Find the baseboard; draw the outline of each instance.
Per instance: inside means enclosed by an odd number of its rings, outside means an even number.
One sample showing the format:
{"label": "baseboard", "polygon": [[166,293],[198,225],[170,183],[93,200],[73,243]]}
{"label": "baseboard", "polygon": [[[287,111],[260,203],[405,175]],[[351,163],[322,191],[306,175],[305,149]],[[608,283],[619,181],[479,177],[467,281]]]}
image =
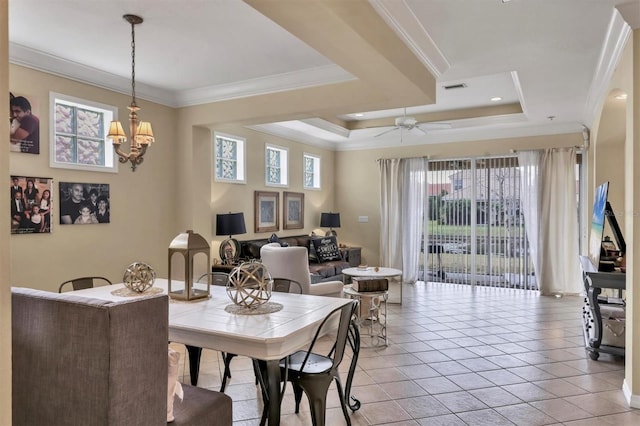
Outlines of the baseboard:
{"label": "baseboard", "polygon": [[640,395],[634,395],[632,394],[627,382],[626,379],[623,382],[623,390],[624,396],[630,408],[640,408]]}

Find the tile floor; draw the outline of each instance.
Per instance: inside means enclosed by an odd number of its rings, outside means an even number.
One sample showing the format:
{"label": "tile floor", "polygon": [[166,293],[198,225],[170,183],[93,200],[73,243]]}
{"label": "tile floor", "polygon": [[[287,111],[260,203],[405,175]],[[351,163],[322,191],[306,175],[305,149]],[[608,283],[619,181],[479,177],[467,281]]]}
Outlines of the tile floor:
{"label": "tile floor", "polygon": [[[404,286],[404,304],[388,306],[388,347],[361,351],[352,392],[362,403],[360,410],[350,414],[353,425],[562,425],[586,426],[605,425],[640,425],[640,410],[630,409],[625,402],[621,388],[624,376],[624,361],[605,354],[597,361],[591,361],[585,353],[581,321],[582,297],[550,298],[530,291],[420,282]],[[255,425],[259,423],[262,406],[249,358],[237,357],[232,362],[232,377],[225,392],[233,398],[234,426]],[[204,350],[199,385],[219,390],[221,368],[217,351]],[[292,392],[289,385],[282,406],[282,426],[312,425],[308,405],[304,396],[300,414],[295,414]],[[335,389],[331,387],[328,399],[327,425],[345,424]],[[188,366],[182,364],[182,380],[188,381]],[[345,360],[342,366],[344,381],[350,360]],[[179,350],[186,356],[183,345],[171,344]]]}

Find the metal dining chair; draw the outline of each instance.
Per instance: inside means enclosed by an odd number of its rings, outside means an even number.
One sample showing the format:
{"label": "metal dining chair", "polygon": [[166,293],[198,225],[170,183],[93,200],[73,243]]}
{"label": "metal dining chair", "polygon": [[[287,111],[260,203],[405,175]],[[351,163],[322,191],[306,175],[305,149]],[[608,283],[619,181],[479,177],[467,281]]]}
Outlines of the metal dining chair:
{"label": "metal dining chair", "polygon": [[[190,374],[191,384],[195,386],[198,380],[200,361],[203,348],[189,345],[185,345],[189,356]],[[203,274],[195,281],[199,283],[203,283],[206,277],[210,277],[210,281],[211,285],[226,286],[229,278],[229,273],[216,271]],[[228,379],[231,378],[230,367],[231,360],[238,355],[230,353],[222,352],[221,353],[224,365],[224,370],[222,376],[222,380],[220,392],[224,392]]]}
{"label": "metal dining chair", "polygon": [[98,285],[95,284],[103,284],[112,285],[112,282],[108,279],[104,277],[98,276],[88,276],[86,277],[81,277],[69,280],[62,283],[59,287],[58,292],[61,293],[63,292],[65,286],[71,285],[73,291],[78,290],[92,288]]}
{"label": "metal dining chair", "polygon": [[300,283],[292,279],[284,278],[272,278],[273,283],[272,286],[272,291],[275,292],[293,293],[298,294],[302,294],[302,287]]}
{"label": "metal dining chair", "polygon": [[[360,402],[351,396],[355,404],[349,404],[351,382],[357,360],[359,349],[359,332],[354,319],[358,306],[358,301],[354,300],[352,302],[335,309],[329,313],[316,330],[314,337],[308,349],[298,351],[280,361],[281,377],[284,382],[288,381],[292,383],[295,399],[295,413],[299,413],[300,404],[303,392],[308,396],[311,412],[313,426],[324,426],[326,417],[326,397],[331,383],[335,380],[341,406],[346,422],[350,426],[351,422],[347,407],[354,411],[360,408]],[[328,323],[333,323],[339,319],[339,323],[335,341],[327,355],[322,355],[314,352],[314,348],[319,337],[325,333],[324,327]],[[338,370],[339,366],[342,362],[347,344],[351,345],[354,353],[345,388],[343,387]],[[265,384],[260,374],[261,386],[263,390],[263,397],[265,401],[262,418],[260,424],[265,425],[268,414],[266,408],[267,395],[264,391]],[[254,361],[255,368],[260,368],[260,361]],[[284,392],[284,384],[281,393],[281,399]]]}

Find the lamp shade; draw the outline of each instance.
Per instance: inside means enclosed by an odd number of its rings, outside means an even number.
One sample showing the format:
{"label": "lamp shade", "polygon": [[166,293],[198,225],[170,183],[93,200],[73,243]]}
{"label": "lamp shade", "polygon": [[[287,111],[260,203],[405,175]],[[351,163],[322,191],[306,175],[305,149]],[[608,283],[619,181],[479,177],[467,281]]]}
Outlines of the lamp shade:
{"label": "lamp shade", "polygon": [[338,228],[340,227],[340,213],[334,213],[328,212],[330,213],[323,212],[325,213],[321,213],[321,218],[320,225],[321,227]]}
{"label": "lamp shade", "polygon": [[244,215],[241,211],[241,213],[237,213],[219,214],[216,215],[216,235],[229,235],[229,236],[246,233],[246,229],[245,224]]}
{"label": "lamp shade", "polygon": [[109,130],[108,137],[118,141],[122,139],[126,139],[126,135],[123,128],[121,123],[118,121],[112,121],[110,124]]}
{"label": "lamp shade", "polygon": [[154,142],[154,138],[152,128],[150,122],[139,122],[136,134],[136,139],[138,143],[143,144],[150,144]]}

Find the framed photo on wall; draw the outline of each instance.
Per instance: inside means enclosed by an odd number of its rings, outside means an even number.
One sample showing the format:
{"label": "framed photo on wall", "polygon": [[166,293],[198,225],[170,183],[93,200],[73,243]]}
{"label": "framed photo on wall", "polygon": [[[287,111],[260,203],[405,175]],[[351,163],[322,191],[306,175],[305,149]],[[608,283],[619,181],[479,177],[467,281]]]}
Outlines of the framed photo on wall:
{"label": "framed photo on wall", "polygon": [[255,191],[254,196],[255,212],[254,216],[255,228],[255,233],[276,231],[279,230],[279,192],[261,191]]}
{"label": "framed photo on wall", "polygon": [[11,176],[10,186],[11,188],[11,234],[51,233],[52,197],[53,178],[15,176]]}
{"label": "framed photo on wall", "polygon": [[300,229],[304,228],[304,193],[288,192],[284,191],[283,194],[283,229]]}
{"label": "framed photo on wall", "polygon": [[40,154],[39,119],[33,108],[36,103],[33,98],[29,98],[20,95],[16,96],[10,92],[10,151],[33,154]]}
{"label": "framed photo on wall", "polygon": [[89,224],[110,223],[110,195],[109,184],[68,182],[59,182],[59,191],[61,200],[60,205],[60,225],[75,224]]}

